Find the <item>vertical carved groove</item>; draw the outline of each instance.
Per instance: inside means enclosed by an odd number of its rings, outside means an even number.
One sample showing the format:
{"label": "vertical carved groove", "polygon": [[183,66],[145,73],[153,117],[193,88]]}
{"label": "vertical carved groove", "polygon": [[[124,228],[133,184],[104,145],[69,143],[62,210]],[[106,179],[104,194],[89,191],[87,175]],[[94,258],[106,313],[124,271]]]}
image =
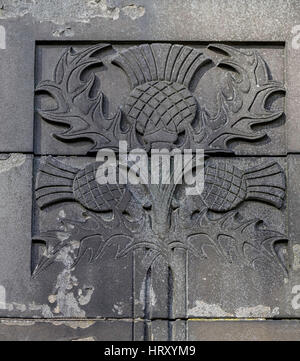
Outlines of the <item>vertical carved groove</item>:
{"label": "vertical carved groove", "polygon": [[144,314],[144,318],[145,320],[149,320],[151,315],[151,294],[150,296],[151,288],[151,267],[150,267],[147,272],[145,282],[145,291],[144,295],[145,303]]}
{"label": "vertical carved groove", "polygon": [[173,309],[174,291],[174,284],[173,273],[170,267],[168,267],[168,316],[170,319],[173,318]]}
{"label": "vertical carved groove", "polygon": [[173,312],[174,292],[174,281],[172,269],[169,266],[168,269],[168,320],[169,318],[168,325],[168,340],[171,341],[173,340],[173,325],[171,319],[173,319]]}
{"label": "vertical carved groove", "polygon": [[150,341],[150,332],[149,328],[151,324],[151,321],[149,322],[151,315],[151,266],[146,273],[145,283],[144,300],[145,300],[144,305],[144,341]]}

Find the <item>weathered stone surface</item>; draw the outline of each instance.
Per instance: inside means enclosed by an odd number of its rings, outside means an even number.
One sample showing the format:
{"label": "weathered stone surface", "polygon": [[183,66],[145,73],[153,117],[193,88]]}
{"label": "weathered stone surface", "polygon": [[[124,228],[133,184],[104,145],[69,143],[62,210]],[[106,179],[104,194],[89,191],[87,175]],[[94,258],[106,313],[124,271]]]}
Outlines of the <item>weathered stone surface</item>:
{"label": "weathered stone surface", "polygon": [[119,321],[115,320],[107,321],[102,320],[70,321],[49,321],[33,320],[11,319],[4,319],[0,321],[0,339],[3,341],[84,341],[132,341],[132,321]]}
{"label": "weathered stone surface", "polygon": [[[231,215],[219,216],[219,220],[208,222],[207,226],[216,228],[216,233],[211,231],[204,235],[203,248],[208,257],[200,262],[192,253],[188,263],[189,271],[189,284],[188,317],[212,317],[229,318],[234,317],[269,318],[287,316],[289,308],[286,301],[289,290],[288,259],[288,252],[287,243],[283,240],[287,237],[286,220],[286,197],[280,208],[268,203],[268,197],[258,202],[251,200],[242,203]],[[230,164],[244,170],[257,166],[269,166],[275,159],[237,158],[230,160]],[[274,247],[278,253],[278,257],[272,258],[266,251],[268,242],[278,242],[278,249]],[[254,173],[248,176],[254,184],[266,184],[261,177],[262,173]],[[266,191],[270,196],[273,187],[280,186],[280,182],[267,185]],[[276,160],[286,173],[286,160],[278,158]],[[285,258],[284,269],[280,263],[281,257]],[[220,159],[219,161],[228,163],[228,159]],[[271,168],[269,174],[274,173],[275,168]],[[249,184],[249,190],[253,189],[253,185]],[[194,244],[198,243],[196,235]],[[213,242],[219,245],[218,249]],[[264,220],[261,224],[259,220]]]}
{"label": "weathered stone surface", "polygon": [[[206,161],[207,177],[212,177],[216,170],[240,189],[238,196],[233,189],[225,192],[226,182],[216,183],[214,187],[222,185],[222,209],[209,185],[205,186],[203,196],[185,196],[183,186],[178,186],[173,195],[179,205],[171,212],[171,224],[164,242],[171,244],[175,241],[188,248],[173,250],[168,265],[163,258],[163,243],[158,243],[156,234],[161,228],[154,229],[156,218],[155,207],[149,214],[153,221],[152,226],[147,225],[147,212],[141,207],[147,200],[147,192],[142,198],[135,185],[130,187],[130,200],[123,208],[125,213],[114,210],[114,220],[111,213],[97,214],[93,206],[78,198],[74,192],[67,193],[66,172],[75,172],[69,176],[76,180],[76,174],[87,171],[85,167],[93,162],[93,158],[79,157],[67,157],[49,158],[43,157],[35,163],[38,174],[36,185],[36,208],[43,207],[36,214],[33,258],[34,282],[40,285],[42,298],[38,302],[45,305],[51,297],[54,301],[49,305],[55,317],[130,317],[150,319],[157,318],[218,317],[261,317],[266,318],[281,317],[293,314],[286,300],[290,290],[290,277],[294,271],[289,269],[286,227],[286,185],[285,176],[287,167],[285,158],[222,158],[212,157]],[[217,178],[206,178],[216,182]]]}
{"label": "weathered stone surface", "polygon": [[[298,318],[300,314],[300,251],[298,222],[299,204],[300,149],[298,115],[300,111],[299,91],[300,9],[298,0],[257,1],[185,1],[154,1],[138,0],[129,3],[119,0],[18,1],[0,0],[0,125],[0,181],[0,317],[41,318],[46,321],[4,321],[0,324],[0,338],[32,339],[109,339],[128,340],[269,339],[298,339],[298,321],[250,322],[208,322],[192,320],[198,318],[247,318],[255,319]],[[130,150],[139,147],[147,152],[154,148],[204,149],[206,153],[204,192],[199,196],[186,196],[186,185],[131,187],[115,185],[100,186],[96,180],[95,152],[104,147],[116,150],[119,140],[127,140]],[[114,321],[77,322],[45,320],[54,319],[110,318]]]}
{"label": "weathered stone surface", "polygon": [[280,320],[276,321],[242,321],[238,322],[232,321],[188,321],[189,337],[189,341],[299,341],[300,337],[300,326],[299,321],[293,321]]}
{"label": "weathered stone surface", "polygon": [[[234,202],[223,189],[223,208],[214,208],[220,203],[212,203],[212,197],[202,198],[212,190],[206,185],[202,196],[185,197],[180,186],[173,195],[179,203],[172,216],[172,226],[168,233],[168,239],[175,239],[194,247],[188,250],[180,249],[173,251],[169,266],[160,258],[149,268],[155,253],[142,247],[151,248],[156,234],[146,226],[146,240],[133,237],[132,229],[122,223],[115,227],[107,227],[111,221],[109,213],[100,216],[86,209],[83,200],[56,198],[53,186],[58,186],[59,170],[64,167],[77,173],[93,162],[93,158],[60,157],[56,159],[43,157],[35,160],[36,198],[34,205],[36,210],[32,220],[34,226],[31,265],[33,274],[30,278],[30,261],[18,269],[27,280],[21,284],[29,287],[26,292],[21,291],[22,301],[12,293],[7,293],[9,288],[5,283],[6,301],[1,314],[10,315],[74,318],[90,317],[143,318],[147,321],[154,318],[174,319],[192,317],[237,318],[265,318],[288,317],[297,314],[297,289],[297,266],[289,267],[288,257],[294,257],[294,265],[297,264],[297,246],[286,247],[286,222],[291,222],[286,213],[286,198],[285,175],[298,170],[291,157],[288,172],[285,158],[222,158],[212,157],[206,161],[206,172],[222,171],[225,180],[228,175],[236,177],[235,184],[244,190]],[[136,218],[136,227],[143,225],[143,213],[139,198],[132,198],[124,209],[133,222]],[[48,169],[56,172],[50,188],[55,197],[47,199],[52,194],[45,192],[49,179]],[[3,159],[5,172],[4,181],[9,182],[12,162]],[[130,240],[141,248],[121,254]],[[30,234],[22,233],[22,247],[26,246]],[[29,171],[26,200],[31,192],[31,175]],[[31,219],[30,214],[25,225],[31,232]],[[18,193],[9,196],[18,203]],[[243,174],[248,174],[241,184],[239,178]],[[132,186],[130,193],[133,197],[137,189]],[[17,205],[12,203],[14,216]],[[109,239],[108,248],[102,246]],[[4,185],[5,197],[9,195]],[[177,230],[172,237],[174,225]],[[38,205],[46,207],[40,211]],[[223,180],[222,187],[227,187]],[[290,209],[290,217],[294,217]],[[262,192],[258,194],[259,186]]]}
{"label": "weathered stone surface", "polygon": [[2,23],[0,19],[2,44],[3,49],[0,48],[0,60],[1,66],[0,77],[1,89],[0,93],[1,113],[0,152],[33,152],[33,129],[34,99],[34,75],[35,51],[33,31],[33,27],[25,23]]}
{"label": "weathered stone surface", "polygon": [[18,153],[12,154],[0,154],[0,197],[1,201],[0,214],[0,222],[1,226],[0,239],[1,250],[0,255],[0,315],[15,314],[21,315],[26,307],[24,304],[29,301],[28,292],[30,288],[31,272],[31,237],[32,231],[31,227],[32,217],[32,156]]}
{"label": "weathered stone surface", "polygon": [[[166,40],[174,39],[199,41],[200,36],[202,40],[239,41],[284,41],[290,32],[289,25],[297,23],[299,16],[299,3],[295,0],[278,0],[277,5],[272,7],[268,3],[257,0],[252,0],[244,4],[237,0],[221,4],[216,0],[211,1],[207,0],[200,3],[194,0],[188,0],[184,7],[180,1],[173,1],[171,7],[169,0],[150,3],[146,0],[132,1],[133,9],[131,13],[135,13],[135,7],[144,7],[144,15],[132,20],[121,8],[125,6],[123,0],[107,0],[78,2],[77,0],[69,0],[68,3],[56,0],[51,7],[49,3],[29,1],[22,1],[12,2],[8,0],[2,0],[1,19],[15,21],[29,20],[40,23],[39,28],[44,30],[47,37],[55,38],[56,33],[54,34],[48,30],[57,30],[58,26],[66,25],[77,28],[79,37],[88,40],[95,36],[99,37],[99,32],[106,38],[128,40],[147,40],[151,39],[162,40],[162,32]],[[61,38],[74,38],[76,34],[62,33]],[[189,19],[189,26],[177,19]],[[117,13],[121,16],[113,15]]]}
{"label": "weathered stone surface", "polygon": [[[143,45],[132,47],[117,44],[112,46],[105,44],[88,47],[84,45],[72,49],[65,46],[53,46],[48,44],[37,47],[37,88],[36,153],[41,154],[69,154],[80,155],[107,145],[116,147],[116,140],[106,132],[111,123],[116,125],[115,138],[129,141],[135,136],[134,130],[128,132],[128,136],[116,131],[118,126],[125,127],[126,119],[129,124],[137,121],[137,131],[142,134],[147,145],[155,147],[155,137],[165,137],[160,133],[154,136],[146,134],[153,131],[150,122],[155,122],[155,116],[163,116],[161,121],[168,123],[170,116],[174,119],[165,130],[173,132],[173,142],[180,145],[172,127],[178,127],[178,133],[185,133],[181,142],[187,139],[186,146],[202,148],[211,151],[233,151],[237,154],[286,154],[285,121],[282,96],[284,92],[283,75],[283,47],[270,44],[264,48],[244,45],[235,48],[214,44],[208,46],[191,44],[187,46],[164,44]],[[98,111],[103,111],[102,115],[88,114],[93,108],[91,97],[97,95],[101,101]],[[97,67],[93,73],[88,73],[84,68]],[[76,130],[68,131],[77,118]],[[80,77],[85,79],[80,88],[76,88],[80,82]],[[198,136],[187,136],[189,129]],[[97,78],[90,84],[92,74],[96,74]],[[238,75],[244,78],[242,83],[238,82]],[[180,117],[186,117],[181,124]],[[149,117],[150,126],[146,124]],[[136,146],[144,146],[136,142]],[[157,107],[157,101],[162,105]],[[73,84],[68,88],[67,83]],[[157,64],[156,71],[153,64]],[[231,67],[229,72],[227,66]]]}
{"label": "weathered stone surface", "polygon": [[[104,321],[100,320],[92,321],[46,321],[34,320],[6,319],[1,321],[0,328],[1,340],[38,341],[51,340],[56,341],[128,341],[132,340],[132,322],[128,321]],[[247,341],[278,341],[282,340],[291,341],[299,341],[299,321],[242,321],[238,322],[230,321],[189,321],[189,338],[175,338],[179,341],[201,341],[222,340],[230,341],[234,340]],[[167,321],[152,321],[152,328],[158,327],[158,332],[151,338],[139,337],[136,332],[134,340],[168,340]],[[142,323],[134,325],[137,333],[139,325],[143,331]],[[184,321],[176,321],[177,324]]]}
{"label": "weathered stone surface", "polygon": [[144,333],[144,325],[140,322],[135,324],[135,338],[132,337],[132,322],[123,320],[105,321],[101,320],[73,321],[46,321],[36,320],[2,319],[0,325],[0,334],[1,340],[32,341],[128,341],[132,340],[141,341],[168,341],[168,324],[172,324],[173,330],[175,326],[183,332],[172,339],[180,341],[212,341],[216,340],[231,341],[299,341],[300,336],[299,321],[238,321],[199,321],[193,320],[188,322],[188,338],[185,337],[184,324],[185,321],[177,321],[173,322],[163,321],[153,321],[151,327],[156,331],[154,334],[150,333],[150,338],[145,337]]}
{"label": "weathered stone surface", "polygon": [[[297,88],[294,81],[297,74],[297,47],[293,47],[297,42],[297,22],[299,11],[297,1],[279,1],[277,6],[271,11],[268,5],[252,1],[246,5],[239,2],[231,2],[229,6],[207,1],[197,4],[192,1],[183,8],[180,3],[176,4],[172,3],[172,12],[168,6],[168,0],[150,5],[146,2],[141,1],[137,4],[124,5],[119,1],[107,1],[79,3],[74,0],[64,3],[59,0],[55,7],[44,3],[3,1],[1,12],[1,25],[6,29],[6,50],[0,52],[3,59],[10,59],[6,66],[3,61],[2,66],[10,67],[2,75],[9,73],[16,79],[5,87],[3,112],[7,113],[5,131],[1,139],[2,151],[30,151],[32,144],[31,132],[33,127],[32,111],[33,73],[34,68],[33,49],[34,41],[76,40],[95,41],[125,40],[136,41],[144,40],[151,41],[167,40],[180,42],[188,40],[205,42],[224,41],[240,42],[253,41],[268,41],[266,52],[282,48],[285,40],[288,51],[285,61],[287,65],[285,82],[290,95],[287,100],[287,109],[293,120],[288,122],[288,145],[284,144],[284,128],[281,120],[272,130],[274,143],[260,144],[256,147],[250,147],[246,152],[273,154],[284,154],[286,146],[292,151],[298,151],[296,134],[297,120],[293,115],[298,111],[289,111],[297,106]],[[60,143],[60,147],[54,148],[59,154],[77,154],[75,149],[64,148]],[[283,65],[283,50],[277,52],[280,58],[274,64],[276,72],[280,72]],[[26,141],[22,138],[12,137],[8,129],[19,129],[21,134],[27,133]],[[189,25],[183,27],[182,23],[174,20],[181,17],[185,18],[188,13]],[[23,34],[22,45],[18,45],[19,38],[13,39],[14,34]],[[19,58],[27,59],[22,67],[17,68]],[[46,153],[50,140],[44,139],[44,150]],[[14,109],[14,97],[18,98],[18,108]],[[23,119],[15,116],[22,110]],[[13,111],[14,122],[8,120]],[[244,154],[246,149],[244,145],[239,151]],[[26,51],[23,57],[18,55],[21,51]],[[6,76],[0,84],[7,84]],[[41,147],[37,144],[37,151],[42,151]],[[24,117],[24,107],[28,116]],[[164,39],[161,38],[161,31],[164,35]],[[250,22],[244,20],[252,18]],[[176,24],[175,28],[169,24]],[[166,12],[168,21],[165,21]],[[254,15],[258,12],[259,16]]]}
{"label": "weathered stone surface", "polygon": [[227,320],[199,320],[194,319],[186,321],[181,320],[171,321],[156,320],[146,325],[140,322],[135,323],[134,330],[135,340],[140,341],[230,341],[299,341],[300,337],[300,324],[298,320],[243,320],[237,321]]}
{"label": "weathered stone surface", "polygon": [[133,326],[134,338],[135,341],[188,341],[187,326],[187,320],[176,320],[174,321],[162,320],[143,321],[135,321]]}
{"label": "weathered stone surface", "polygon": [[288,224],[290,243],[290,259],[291,271],[288,303],[290,310],[295,317],[299,317],[300,313],[300,256],[299,231],[298,213],[299,205],[299,197],[296,195],[299,194],[300,159],[299,155],[288,155],[288,169],[289,193],[288,204],[289,220]]}
{"label": "weathered stone surface", "polygon": [[[122,229],[104,230],[101,220],[109,219],[110,215],[105,215],[97,221],[93,213],[82,215],[85,210],[80,204],[64,202],[66,203],[58,203],[46,208],[42,211],[37,211],[36,220],[36,236],[33,244],[35,251],[33,256],[34,268],[40,264],[33,276],[35,284],[40,285],[41,295],[41,303],[49,304],[53,317],[94,317],[127,318],[132,317],[132,256],[116,259],[119,245],[117,235],[121,233]],[[92,162],[94,158],[72,158],[62,157],[58,159],[65,164],[81,168]],[[115,234],[116,243],[110,242],[100,257],[98,250],[101,250],[102,241]],[[47,160],[43,157],[35,163],[37,169]],[[49,253],[49,258],[42,259],[41,254],[48,249]],[[56,252],[51,253],[51,248],[57,245]],[[43,246],[42,241],[47,242],[47,247]],[[88,216],[92,218],[87,222]],[[43,182],[42,177],[39,182]]]}
{"label": "weathered stone surface", "polygon": [[292,28],[291,33],[286,42],[286,76],[287,92],[286,103],[287,129],[287,140],[286,138],[288,153],[299,153],[300,149],[299,132],[299,116],[298,116],[300,109],[300,90],[299,85],[300,77],[299,52],[300,54],[299,35],[299,26],[296,25]]}

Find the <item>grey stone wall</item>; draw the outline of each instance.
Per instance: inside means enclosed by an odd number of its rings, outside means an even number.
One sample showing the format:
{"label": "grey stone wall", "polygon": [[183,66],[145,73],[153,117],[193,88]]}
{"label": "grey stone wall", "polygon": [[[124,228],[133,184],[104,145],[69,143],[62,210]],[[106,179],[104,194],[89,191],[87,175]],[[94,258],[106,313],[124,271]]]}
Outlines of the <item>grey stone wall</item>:
{"label": "grey stone wall", "polygon": [[[248,1],[178,0],[0,0],[0,340],[8,340],[231,340],[299,340],[300,292],[299,164],[300,141],[300,0]],[[205,149],[206,155],[206,175],[224,180],[230,174],[229,187],[219,182],[205,192],[222,198],[222,208],[213,197],[186,199],[178,188],[172,191],[170,204],[159,203],[163,197],[157,190],[152,200],[139,190],[131,189],[128,203],[109,208],[98,203],[92,208],[90,199],[83,200],[75,194],[75,178],[84,175],[89,194],[94,180],[87,166],[95,162],[95,152],[108,139],[125,139],[125,133],[106,126],[117,115],[128,121],[131,131],[146,149],[160,142],[174,146],[165,133],[175,135],[177,144],[191,130],[188,140],[190,147]],[[161,104],[144,121],[146,125],[153,114],[159,114],[156,124],[149,130],[140,117],[129,111],[130,101],[137,93],[144,94],[143,107],[152,106],[159,92]],[[166,124],[162,103],[177,109]],[[238,201],[231,198],[235,185],[244,191]],[[83,97],[77,102],[72,95],[82,84]],[[236,129],[234,119],[245,120],[245,128]],[[94,74],[98,80],[88,85],[89,77]],[[156,70],[151,70],[151,58],[156,63]],[[125,250],[134,244],[132,252],[125,255]],[[89,104],[96,109],[91,117]],[[78,118],[90,127],[84,129]],[[106,193],[96,187],[103,199]],[[155,95],[146,92],[158,88]],[[110,211],[113,215],[113,223],[109,223]],[[98,44],[110,44],[106,49]]]}

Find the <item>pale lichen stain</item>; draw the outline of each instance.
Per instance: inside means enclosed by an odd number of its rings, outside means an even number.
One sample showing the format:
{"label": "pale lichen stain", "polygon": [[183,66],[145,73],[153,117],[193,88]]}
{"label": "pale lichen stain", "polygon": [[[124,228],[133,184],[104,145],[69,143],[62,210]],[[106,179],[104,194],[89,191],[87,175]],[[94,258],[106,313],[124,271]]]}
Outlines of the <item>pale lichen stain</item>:
{"label": "pale lichen stain", "polygon": [[85,321],[79,320],[81,321],[52,321],[51,323],[56,326],[61,326],[63,325],[71,328],[76,330],[77,329],[86,329],[94,325],[96,321]]}
{"label": "pale lichen stain", "polygon": [[91,336],[91,337],[77,339],[71,340],[74,341],[79,341],[83,342],[86,341],[87,342],[96,341],[94,337]]}
{"label": "pale lichen stain", "polygon": [[192,308],[188,310],[188,314],[193,315],[191,316],[212,317],[232,317],[235,315],[226,312],[217,304],[209,304],[199,300],[197,300],[196,303],[195,307]]}
{"label": "pale lichen stain", "polygon": [[28,305],[15,302],[7,302],[6,297],[6,291],[4,286],[0,285],[0,309],[4,309],[9,311],[10,312],[16,310],[20,312],[25,312],[27,309],[31,311],[39,310],[43,311],[42,312],[43,317],[52,317],[52,313],[48,305],[36,305],[35,303],[31,304],[30,303],[28,307],[26,306]]}
{"label": "pale lichen stain", "polygon": [[4,319],[0,321],[1,323],[2,324],[8,326],[34,326],[36,322],[37,321],[25,320],[20,320],[12,319],[14,320],[5,319],[4,321]]}
{"label": "pale lichen stain", "polygon": [[90,286],[84,286],[82,291],[80,288],[78,291],[78,298],[79,304],[83,306],[83,305],[87,305],[91,300],[91,298],[94,292],[94,287]]}
{"label": "pale lichen stain", "polygon": [[236,317],[243,318],[250,318],[248,317],[257,318],[270,318],[280,314],[279,307],[275,307],[274,309],[271,309],[271,307],[262,305],[256,305],[258,306],[250,307],[241,307],[237,309],[235,313]]}
{"label": "pale lichen stain", "polygon": [[273,309],[269,306],[259,305],[248,307],[240,307],[232,313],[227,312],[221,308],[221,306],[217,304],[212,304],[206,303],[202,301],[197,300],[195,307],[189,309],[188,314],[195,317],[212,317],[231,318],[235,317],[240,318],[270,318],[280,314],[278,306]]}
{"label": "pale lichen stain", "polygon": [[121,10],[123,13],[125,15],[129,17],[133,20],[135,20],[145,15],[145,8],[142,6],[138,6],[136,5],[132,4],[121,8]]}
{"label": "pale lichen stain", "polygon": [[0,173],[7,172],[16,167],[19,167],[24,164],[26,160],[26,156],[25,154],[17,153],[12,153],[10,154],[0,154]]}
{"label": "pale lichen stain", "polygon": [[28,309],[31,311],[41,311],[43,317],[48,318],[52,318],[53,316],[53,314],[49,306],[50,305],[39,305],[34,303],[36,302],[30,303]]}
{"label": "pale lichen stain", "polygon": [[[146,283],[146,278],[144,278],[140,292],[140,295],[139,300],[136,300],[136,304],[144,305],[146,301],[146,293],[145,287]],[[155,293],[152,285],[150,285],[149,294],[147,297],[149,297],[150,306],[154,308],[157,302],[156,294]]]}
{"label": "pale lichen stain", "polygon": [[[85,311],[80,307],[87,305],[91,300],[94,291],[94,287],[85,285],[80,289],[78,280],[72,273],[74,270],[73,266],[76,253],[80,244],[76,241],[70,241],[70,245],[63,248],[58,254],[55,260],[63,264],[64,266],[64,270],[58,274],[54,292],[48,296],[48,301],[51,305],[52,311],[55,315],[61,315],[64,317],[80,317],[84,318],[86,315]],[[67,232],[67,228],[63,227],[59,233],[59,238],[62,242],[68,239],[71,235]],[[64,210],[60,210],[59,215],[61,218],[65,218],[66,214]]]}
{"label": "pale lichen stain", "polygon": [[4,286],[0,285],[0,309],[5,310],[6,308],[6,290]]}
{"label": "pale lichen stain", "polygon": [[[2,319],[1,321],[0,319],[0,324],[2,324],[8,326],[20,326],[24,327],[33,326],[37,324],[38,323],[43,323],[50,324],[54,326],[64,326],[69,327],[75,330],[80,329],[87,329],[95,324],[95,321],[87,321],[89,320],[83,321],[84,320],[76,321],[55,321],[43,320],[13,319]],[[88,337],[81,340],[89,341],[94,341],[94,337]],[[79,339],[75,341],[79,341],[82,339]]]}
{"label": "pale lichen stain", "polygon": [[63,27],[59,28],[54,31],[53,31],[52,35],[55,37],[71,37],[75,36],[75,34],[71,27],[67,26],[69,27]]}
{"label": "pale lichen stain", "polygon": [[107,0],[91,0],[88,2],[88,6],[92,7],[97,9],[98,15],[96,16],[112,19],[110,20],[115,20],[119,19],[120,9],[121,8],[116,7],[112,7],[108,6]]}
{"label": "pale lichen stain", "polygon": [[300,270],[300,246],[299,244],[295,244],[293,247],[293,257],[294,259],[293,264],[293,268],[295,271]]}
{"label": "pale lichen stain", "polygon": [[119,302],[113,306],[113,312],[116,312],[120,317],[123,313],[124,309],[124,304],[123,302]]}
{"label": "pale lichen stain", "polygon": [[53,317],[53,313],[51,311],[49,306],[48,305],[44,305],[36,304],[34,302],[29,304],[28,307],[26,304],[22,304],[14,302],[7,302],[5,305],[5,309],[10,312],[16,310],[20,312],[33,311],[40,311],[43,317],[48,318],[49,318]]}
{"label": "pale lichen stain", "polygon": [[53,31],[53,36],[59,37],[62,36],[73,36],[73,30],[66,24],[76,22],[88,23],[92,20],[90,19],[101,18],[115,21],[121,18],[121,14],[126,17],[134,21],[139,18],[145,15],[146,11],[144,7],[133,3],[125,6],[113,6],[109,0],[87,0],[79,2],[76,0],[70,0],[63,2],[60,0],[47,1],[25,0],[14,1],[8,0],[2,0],[0,15],[0,19],[4,19],[17,18],[27,16],[31,16],[36,20],[40,22],[47,21],[66,27],[57,29]]}
{"label": "pale lichen stain", "polygon": [[54,303],[57,301],[57,296],[55,295],[49,295],[48,299],[49,303],[53,304]]}
{"label": "pale lichen stain", "polygon": [[66,269],[58,275],[56,286],[56,293],[51,297],[56,296],[55,307],[53,313],[57,314],[61,314],[65,317],[85,317],[85,311],[80,308],[79,301],[75,296],[73,289],[78,286],[78,281],[76,277],[71,274],[71,270]]}

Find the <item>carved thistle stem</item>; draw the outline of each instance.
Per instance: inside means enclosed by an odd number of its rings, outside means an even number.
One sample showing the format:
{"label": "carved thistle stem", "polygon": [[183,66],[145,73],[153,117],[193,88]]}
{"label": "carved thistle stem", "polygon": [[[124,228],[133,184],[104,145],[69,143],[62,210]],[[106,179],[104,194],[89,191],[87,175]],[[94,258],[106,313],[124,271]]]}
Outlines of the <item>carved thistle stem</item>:
{"label": "carved thistle stem", "polygon": [[170,218],[171,206],[173,195],[177,184],[172,184],[160,184],[158,185],[154,184],[150,184],[146,187],[148,187],[152,205],[151,213],[152,225],[152,229],[155,235],[157,235],[162,241],[168,235],[167,231],[169,230],[170,226]]}

